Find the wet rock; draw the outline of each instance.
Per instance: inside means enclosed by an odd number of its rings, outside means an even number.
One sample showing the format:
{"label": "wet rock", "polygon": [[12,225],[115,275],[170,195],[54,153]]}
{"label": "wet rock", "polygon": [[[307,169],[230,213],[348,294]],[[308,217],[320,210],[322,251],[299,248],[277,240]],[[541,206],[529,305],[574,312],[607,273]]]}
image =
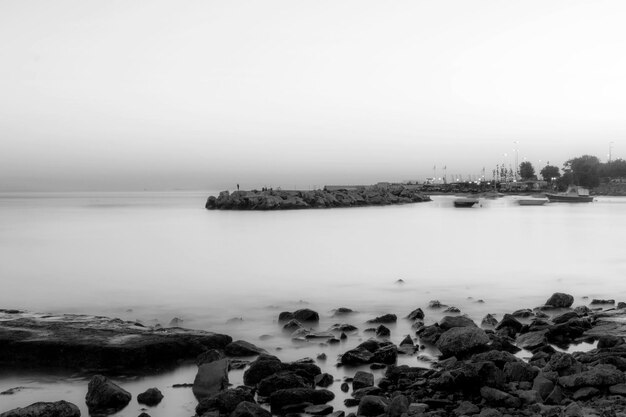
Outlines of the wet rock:
{"label": "wet rock", "polygon": [[360,365],[367,364],[371,363],[374,356],[374,354],[366,349],[357,347],[357,348],[350,350],[346,351],[341,357],[341,363],[345,365]]}
{"label": "wet rock", "polygon": [[294,319],[292,319],[287,322],[287,323],[283,325],[283,329],[285,332],[292,333],[298,330],[304,329],[304,326],[298,321]]}
{"label": "wet rock", "polygon": [[626,302],[618,302],[617,307],[615,308],[622,309],[626,308]]}
{"label": "wet rock", "polygon": [[485,386],[482,386],[480,390],[481,397],[489,404],[499,405],[512,408],[519,408],[521,405],[521,400],[518,398],[498,389]]}
{"label": "wet rock", "polygon": [[505,314],[501,321],[498,324],[495,329],[499,333],[504,334],[510,337],[515,337],[516,334],[519,333],[523,326],[516,318],[509,314]]}
{"label": "wet rock", "polygon": [[590,303],[590,305],[613,305],[615,304],[615,300],[613,299],[593,299]]}
{"label": "wet rock", "polygon": [[354,376],[352,384],[353,390],[357,390],[362,388],[369,387],[374,385],[374,376],[372,373],[359,371],[358,370]]}
{"label": "wet rock", "polygon": [[131,401],[131,394],[114,383],[102,375],[95,375],[90,381],[88,385],[88,391],[86,397],[86,403],[91,413],[96,413],[110,410],[114,412],[118,411],[125,407]]}
{"label": "wet rock", "polygon": [[374,363],[395,364],[397,360],[398,352],[397,348],[393,344],[389,344],[381,347],[375,351],[371,360]]}
{"label": "wet rock", "polygon": [[197,372],[192,389],[195,396],[199,399],[207,397],[220,391],[227,388],[229,383],[228,373],[229,363],[228,359],[220,359],[220,360],[200,365]]}
{"label": "wet rock", "polygon": [[64,401],[58,401],[56,402],[38,402],[22,408],[17,408],[0,414],[0,417],[80,417],[81,413],[78,407],[72,403]]}
{"label": "wet rock", "polygon": [[258,355],[262,353],[266,353],[266,351],[249,342],[240,340],[229,343],[225,348],[225,353],[229,356],[243,357],[250,356],[254,356]]}
{"label": "wet rock", "polygon": [[613,385],[609,387],[609,392],[614,395],[626,396],[626,384],[622,383],[614,385]]}
{"label": "wet rock", "polygon": [[552,319],[553,323],[558,324],[565,323],[572,319],[574,319],[579,318],[579,314],[575,311],[570,311],[554,317]]}
{"label": "wet rock", "polygon": [[549,328],[546,336],[549,342],[561,347],[566,347],[584,334],[586,330],[590,329],[591,325],[587,319],[572,319],[567,322],[555,325]]}
{"label": "wet rock", "polygon": [[360,399],[357,415],[367,417],[373,417],[378,416],[387,412],[389,402],[386,398],[378,396],[368,395]]}
{"label": "wet rock", "polygon": [[455,327],[477,327],[473,321],[467,317],[463,316],[444,316],[439,323],[439,327],[445,331]]}
{"label": "wet rock", "polygon": [[600,394],[601,392],[600,390],[594,387],[582,387],[575,391],[572,395],[572,399],[577,400],[575,401],[581,400],[585,400],[591,398]]}
{"label": "wet rock", "polygon": [[345,382],[341,384],[340,388],[342,392],[348,392],[349,390],[349,384]]}
{"label": "wet rock", "polygon": [[485,348],[490,340],[484,331],[476,327],[455,327],[443,333],[436,343],[437,348],[440,350],[444,358],[452,356],[461,357],[465,356]]}
{"label": "wet rock", "polygon": [[245,401],[241,401],[232,412],[229,417],[271,417],[271,413],[259,405],[253,402]]}
{"label": "wet rock", "polygon": [[429,303],[428,307],[431,308],[436,309],[440,308],[447,307],[444,303],[443,305],[439,300],[431,300]]}
{"label": "wet rock", "polygon": [[518,390],[513,393],[522,401],[522,403],[526,405],[535,404],[543,401],[543,400],[537,391],[530,389],[532,390]]}
{"label": "wet rock", "polygon": [[408,398],[404,395],[398,395],[393,397],[388,407],[387,416],[390,417],[400,417],[404,414],[408,412],[409,402]]}
{"label": "wet rock", "polygon": [[233,412],[241,402],[255,403],[254,397],[251,390],[243,388],[234,388],[232,389],[226,389],[207,398],[202,399],[196,407],[196,413],[200,416],[208,411],[217,411],[221,414],[229,414]]}
{"label": "wet rock", "polygon": [[320,404],[324,404],[334,399],[334,394],[330,391],[323,389],[295,388],[274,391],[270,396],[270,404],[273,413],[280,411],[285,406],[307,402],[315,405]]}
{"label": "wet rock", "polygon": [[334,324],[328,331],[345,332],[350,333],[358,331],[358,329],[356,326],[349,324],[342,323],[338,324]]}
{"label": "wet rock", "polygon": [[279,322],[287,322],[295,319],[293,312],[289,312],[285,311],[280,313],[278,319]]}
{"label": "wet rock", "polygon": [[444,313],[460,313],[460,309],[456,308],[458,307],[450,306],[444,310]]}
{"label": "wet rock", "polygon": [[560,385],[566,388],[579,388],[585,386],[591,386],[595,387],[602,386],[609,386],[624,383],[626,380],[624,373],[611,365],[598,365],[590,369],[577,374],[560,377],[558,381]]}
{"label": "wet rock", "polygon": [[457,408],[454,409],[453,412],[456,416],[472,415],[477,414],[480,412],[480,408],[476,405],[468,401],[462,401]]}
{"label": "wet rock", "polygon": [[518,335],[516,339],[516,345],[521,348],[529,350],[532,350],[547,343],[547,339],[546,335],[548,330],[540,330],[526,333]]}
{"label": "wet rock", "polygon": [[554,383],[551,379],[547,378],[545,374],[539,373],[533,381],[532,389],[537,392],[541,397],[541,398],[545,400],[547,398],[554,388]]}
{"label": "wet rock", "polygon": [[517,362],[509,362],[504,365],[504,374],[507,382],[533,381],[538,374],[540,370],[524,362],[519,361]]}
{"label": "wet rock", "polygon": [[481,322],[481,326],[484,327],[494,327],[498,324],[498,320],[492,315],[491,314],[487,314],[482,320]]}
{"label": "wet rock", "polygon": [[215,349],[211,349],[199,354],[196,358],[196,364],[199,366],[205,363],[213,362],[225,358],[225,355],[219,350]]}
{"label": "wet rock", "polygon": [[610,335],[607,335],[603,336],[599,336],[598,341],[597,348],[600,349],[610,348],[624,344],[624,338],[618,336]]}
{"label": "wet rock", "polygon": [[534,313],[529,309],[520,309],[522,310],[517,310],[510,314],[514,317],[517,318],[526,318],[534,316]]}
{"label": "wet rock", "polygon": [[287,365],[281,362],[277,357],[266,354],[261,354],[255,361],[251,362],[250,366],[244,373],[243,380],[245,385],[250,386],[254,386],[263,379],[273,374],[286,369]]}
{"label": "wet rock", "polygon": [[333,313],[333,316],[342,316],[354,313],[355,312],[351,309],[343,307],[341,307],[336,309],[335,309]]}
{"label": "wet rock", "polygon": [[137,396],[138,403],[147,405],[148,406],[154,406],[160,403],[163,398],[161,391],[156,388],[150,388],[145,391]]}
{"label": "wet rock", "polygon": [[440,328],[438,324],[426,326],[418,330],[417,334],[423,343],[432,344],[434,345],[440,337],[443,334],[444,330]]}
{"label": "wet rock", "polygon": [[421,308],[417,308],[408,314],[406,318],[410,320],[423,320],[425,316],[423,311]]}
{"label": "wet rock", "polygon": [[396,323],[397,321],[397,316],[394,314],[385,314],[383,315],[367,321],[367,323],[376,324],[383,324]]}
{"label": "wet rock", "polygon": [[313,405],[309,406],[304,409],[304,413],[312,415],[328,415],[332,413],[334,408],[330,405],[322,404],[318,405]]}
{"label": "wet rock", "polygon": [[331,385],[334,381],[334,380],[333,376],[327,373],[323,373],[314,377],[314,382],[316,386],[325,387],[327,387]]}
{"label": "wet rock", "polygon": [[258,394],[265,397],[278,390],[292,388],[310,388],[311,386],[308,380],[300,376],[293,372],[283,371],[269,376],[265,378],[258,383]]}
{"label": "wet rock", "polygon": [[573,296],[568,294],[562,293],[554,293],[544,304],[558,308],[568,308],[572,305],[574,300]]}
{"label": "wet rock", "polygon": [[564,398],[564,394],[562,389],[560,386],[556,385],[552,391],[547,397],[544,402],[549,405],[558,405],[562,403]]}
{"label": "wet rock", "polygon": [[379,325],[376,329],[376,336],[381,338],[385,338],[390,336],[390,329],[386,327],[383,325]]}
{"label": "wet rock", "polygon": [[382,388],[373,386],[367,386],[369,387],[360,388],[352,392],[352,397],[358,401],[360,401],[363,397],[368,395],[373,396],[377,396],[382,394],[383,392]]}
{"label": "wet rock", "polygon": [[414,343],[412,339],[408,334],[400,343],[400,346],[414,346]]}
{"label": "wet rock", "polygon": [[300,310],[296,310],[293,314],[293,317],[297,320],[304,323],[311,322],[319,322],[319,314],[316,312],[310,309],[298,309]]}

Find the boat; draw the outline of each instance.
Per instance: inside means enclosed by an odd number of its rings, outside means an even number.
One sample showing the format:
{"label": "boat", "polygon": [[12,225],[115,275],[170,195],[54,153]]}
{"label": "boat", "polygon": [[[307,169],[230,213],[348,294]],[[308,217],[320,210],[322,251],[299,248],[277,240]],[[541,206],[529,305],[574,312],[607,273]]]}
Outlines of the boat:
{"label": "boat", "polygon": [[475,198],[461,198],[454,200],[454,207],[461,208],[470,208],[479,202],[479,200]]}
{"label": "boat", "polygon": [[546,197],[548,198],[550,202],[568,202],[572,203],[585,202],[593,202],[593,197],[589,195],[589,190],[585,188],[577,186],[569,186],[566,192],[562,193],[546,193]]}
{"label": "boat", "polygon": [[548,199],[544,198],[522,198],[517,200],[518,204],[522,206],[536,206],[543,205],[548,202]]}

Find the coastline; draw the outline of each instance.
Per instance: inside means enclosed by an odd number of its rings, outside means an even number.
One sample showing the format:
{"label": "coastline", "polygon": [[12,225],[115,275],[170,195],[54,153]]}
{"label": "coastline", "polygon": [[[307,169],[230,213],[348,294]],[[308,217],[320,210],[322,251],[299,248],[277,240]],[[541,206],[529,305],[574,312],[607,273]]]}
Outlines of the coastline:
{"label": "coastline", "polygon": [[[333,412],[336,417],[352,411],[365,416],[399,416],[403,413],[417,416],[470,415],[556,415],[575,411],[590,415],[626,411],[626,343],[626,304],[608,300],[587,300],[586,305],[573,306],[573,296],[556,292],[541,306],[512,311],[497,319],[487,313],[480,324],[464,316],[457,308],[433,301],[410,312],[391,311],[362,323],[352,321],[353,311],[342,307],[331,314],[339,324],[325,330],[318,329],[319,313],[308,308],[279,314],[275,322],[294,343],[316,344],[323,350],[316,359],[286,362],[251,343],[220,335],[220,343],[201,345],[199,354],[181,346],[178,364],[195,360],[199,368],[195,383],[189,385],[198,400],[197,415],[242,415],[235,409],[246,406],[259,415],[280,415],[294,411],[314,415],[319,412]],[[181,329],[143,329],[135,323],[101,317],[74,315],[52,317],[14,310],[3,310],[0,331],[3,340],[1,357],[8,358],[7,347],[23,341],[62,368],[80,368],[94,379],[98,374],[115,375],[119,367],[99,361],[100,355],[85,356],[85,360],[98,362],[77,364],[65,359],[75,354],[71,346],[84,346],[84,340],[74,337],[97,329],[108,331],[108,340],[99,339],[99,345],[123,345],[122,341],[136,340],[116,352],[122,365],[136,353],[146,354],[145,346],[135,341],[149,339],[155,331],[170,334],[181,342],[191,333],[204,335],[208,333]],[[399,357],[421,358],[426,347],[436,348],[440,355],[428,365],[397,365]],[[323,351],[356,337],[363,341],[351,349],[343,349],[335,366]],[[392,343],[390,336],[397,321],[408,321],[415,332],[398,343]],[[65,338],[65,350],[53,348],[50,337],[41,337],[42,323]],[[344,402],[344,410],[335,410],[326,405],[340,391],[350,391]],[[243,386],[228,388],[228,374],[235,369],[243,369]],[[14,357],[16,367],[38,367],[31,357]],[[333,366],[344,368],[353,378],[338,380],[331,376]],[[443,312],[443,319],[426,326],[423,320],[436,312]],[[140,375],[144,369],[125,366],[125,372]],[[579,343],[593,343],[593,349],[575,350]],[[374,383],[374,370],[382,370],[383,378]],[[203,384],[207,394],[197,394],[197,387]],[[227,407],[220,400],[227,397],[232,400]],[[2,409],[3,417],[17,415]],[[25,340],[23,332],[31,332],[31,340]],[[164,359],[151,355],[156,364]],[[169,359],[162,367],[171,365]]]}

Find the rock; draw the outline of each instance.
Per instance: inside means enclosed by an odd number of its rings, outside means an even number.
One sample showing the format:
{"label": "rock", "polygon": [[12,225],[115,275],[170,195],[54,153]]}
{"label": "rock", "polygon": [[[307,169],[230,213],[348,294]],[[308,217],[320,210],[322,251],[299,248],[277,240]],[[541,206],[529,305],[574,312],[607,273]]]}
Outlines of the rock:
{"label": "rock", "polygon": [[307,388],[292,388],[290,389],[284,389],[273,392],[270,396],[270,402],[272,413],[278,412],[285,406],[307,402],[315,405],[324,404],[334,399],[334,394],[330,391],[323,389],[318,390]]}
{"label": "rock", "polygon": [[322,404],[318,405],[312,405],[305,408],[304,411],[306,414],[317,415],[327,415],[332,413],[334,408],[330,405]]}
{"label": "rock", "polygon": [[354,391],[362,388],[369,387],[374,385],[374,376],[372,373],[360,371],[357,371],[353,379],[352,386]]}
{"label": "rock", "polygon": [[505,392],[494,388],[484,386],[480,388],[480,393],[487,403],[504,406],[511,408],[519,408],[521,405],[521,400]]}
{"label": "rock", "polygon": [[447,307],[447,306],[443,304],[438,300],[431,300],[429,303],[429,308],[431,308],[435,309],[440,308]]}
{"label": "rock", "polygon": [[409,402],[408,398],[404,395],[398,395],[393,397],[389,405],[387,413],[387,417],[400,417],[408,412],[409,406]]}
{"label": "rock", "polygon": [[331,385],[334,381],[334,380],[333,376],[327,373],[321,373],[323,374],[316,375],[314,379],[314,382],[316,386],[325,387],[327,387]]}
{"label": "rock", "polygon": [[547,378],[544,373],[539,373],[533,381],[532,389],[537,392],[541,397],[541,398],[545,400],[547,398],[554,388],[554,382]]}
{"label": "rock", "polygon": [[372,357],[371,362],[376,363],[391,364],[395,364],[397,360],[398,352],[396,346],[392,344],[386,345],[381,347],[375,351]]}
{"label": "rock", "polygon": [[234,388],[232,389],[227,389],[217,393],[207,398],[202,399],[196,407],[196,415],[201,416],[208,411],[217,411],[221,414],[229,414],[233,412],[241,402],[255,403],[254,397],[252,393],[249,389],[239,388]]}
{"label": "rock", "polygon": [[245,401],[241,401],[232,412],[229,417],[271,417],[271,413],[259,405],[253,402]]}
{"label": "rock", "polygon": [[445,331],[455,327],[477,327],[475,323],[470,319],[464,316],[444,316],[439,323],[439,327]]}
{"label": "rock", "polygon": [[372,386],[368,386],[368,387],[361,388],[353,391],[351,395],[354,398],[358,401],[360,401],[364,396],[368,395],[377,396],[382,394],[383,392],[381,388],[379,387]]}
{"label": "rock", "polygon": [[577,400],[575,401],[581,400],[585,400],[591,398],[600,394],[602,392],[598,389],[593,387],[582,387],[575,391],[572,395],[572,399]]}
{"label": "rock", "polygon": [[552,318],[553,323],[558,324],[565,323],[570,320],[572,319],[579,318],[579,314],[575,311],[570,311],[557,316],[556,316]]}
{"label": "rock", "polygon": [[367,364],[371,363],[374,356],[374,354],[366,349],[357,347],[357,348],[350,350],[346,351],[341,357],[341,363],[345,365],[360,365]]}
{"label": "rock", "polygon": [[626,308],[626,302],[618,302],[617,307],[615,308],[622,309]]}
{"label": "rock", "polygon": [[225,355],[220,351],[216,349],[210,349],[204,352],[203,352],[196,357],[196,364],[199,366],[205,363],[213,362],[225,358]]}
{"label": "rock", "polygon": [[0,417],[80,417],[81,413],[78,407],[72,403],[64,401],[58,401],[56,402],[38,402],[22,408],[17,408],[0,414]]}
{"label": "rock", "polygon": [[386,314],[384,315],[383,315],[367,321],[367,323],[377,324],[381,323],[382,324],[396,323],[398,317],[394,314]]}
{"label": "rock", "polygon": [[68,315],[48,316],[32,313],[6,314],[0,312],[0,368],[36,368],[42,366],[53,368],[77,370],[98,369],[115,372],[128,372],[138,370],[148,372],[174,365],[183,360],[194,359],[198,355],[208,349],[221,349],[233,339],[228,336],[202,331],[173,328],[154,329],[138,325],[133,321],[83,315]]}
{"label": "rock", "polygon": [[421,308],[417,308],[408,314],[406,318],[410,320],[423,320],[425,316],[424,317],[424,313]]}
{"label": "rock", "polygon": [[460,313],[460,309],[456,308],[458,307],[450,306],[444,310],[444,313]]}
{"label": "rock", "polygon": [[522,400],[523,404],[528,405],[535,404],[539,402],[542,402],[543,400],[537,391],[530,389],[532,390],[521,390],[515,391],[515,395]]}
{"label": "rock", "polygon": [[434,345],[442,334],[443,334],[444,330],[440,328],[438,324],[427,326],[423,327],[417,331],[418,336],[423,343],[432,344]]}
{"label": "rock", "polygon": [[518,335],[516,339],[516,345],[523,349],[532,350],[547,343],[547,339],[546,335],[548,330],[541,330],[539,331],[530,332]]}
{"label": "rock", "polygon": [[304,323],[309,322],[319,322],[319,314],[316,312],[310,309],[298,309],[300,310],[296,310],[293,314],[294,318],[299,321]]}
{"label": "rock", "polygon": [[560,386],[556,385],[552,391],[545,400],[545,403],[549,405],[559,405],[563,402],[564,396],[563,390]]}
{"label": "rock", "polygon": [[292,333],[298,330],[304,329],[304,328],[301,323],[297,320],[293,319],[290,319],[284,326],[283,324],[283,329],[285,332]]}
{"label": "rock", "polygon": [[241,340],[230,342],[225,348],[225,353],[229,356],[243,357],[250,356],[255,356],[266,352],[265,350],[258,347],[251,343]]}
{"label": "rock", "polygon": [[593,299],[590,303],[590,305],[613,305],[615,304],[615,300],[613,299]]}
{"label": "rock", "polygon": [[287,364],[282,363],[277,357],[266,354],[261,354],[256,360],[251,363],[249,368],[244,372],[243,379],[245,385],[250,386],[254,386],[260,382],[263,379],[273,374],[286,369],[287,368]]}
{"label": "rock", "polygon": [[486,407],[484,408],[483,408],[479,414],[476,415],[479,417],[502,417],[502,413],[496,409]]}
{"label": "rock", "polygon": [[410,335],[408,335],[400,342],[400,346],[414,346],[414,343]]}
{"label": "rock", "polygon": [[480,412],[480,408],[476,405],[468,401],[462,401],[457,408],[454,409],[453,412],[456,416],[471,415],[477,414]]}
{"label": "rock", "polygon": [[390,336],[390,329],[386,327],[383,325],[379,325],[377,329],[376,327],[376,336],[378,337],[385,338]]}
{"label": "rock", "polygon": [[345,382],[341,384],[340,388],[342,392],[347,392],[349,391],[349,387],[348,383]]}
{"label": "rock", "polygon": [[278,321],[281,322],[287,322],[295,319],[293,312],[282,312],[279,314]]}
{"label": "rock", "polygon": [[544,304],[558,308],[570,308],[573,303],[574,299],[571,295],[563,293],[554,293]]}
{"label": "rock", "polygon": [[518,382],[525,381],[532,382],[538,374],[540,370],[524,362],[518,361],[520,362],[509,362],[504,365],[504,374],[507,382]]}
{"label": "rock", "polygon": [[350,333],[355,332],[359,329],[355,326],[350,324],[341,323],[339,324],[334,324],[328,331],[346,332]]}
{"label": "rock", "polygon": [[526,318],[534,316],[534,313],[529,309],[520,309],[522,310],[517,310],[510,314],[514,317],[519,318]]}
{"label": "rock", "polygon": [[566,388],[579,388],[583,386],[591,386],[595,387],[602,386],[610,386],[626,382],[626,378],[623,372],[618,370],[612,365],[598,365],[590,369],[577,374],[560,377],[558,381],[560,385]]}
{"label": "rock", "polygon": [[610,335],[599,336],[598,341],[597,348],[600,349],[610,348],[624,344],[624,340],[622,337]]}
{"label": "rock", "polygon": [[281,372],[271,375],[265,378],[258,383],[258,394],[265,397],[278,390],[292,388],[310,388],[311,384],[303,377],[293,372],[285,371],[281,371]]}
{"label": "rock", "polygon": [[201,365],[199,367],[194,382],[192,390],[195,397],[199,399],[207,397],[227,388],[229,383],[228,372],[229,363],[228,359],[220,359],[220,360]]}
{"label": "rock", "polygon": [[481,322],[481,326],[484,327],[494,327],[498,324],[498,320],[492,315],[491,314],[487,314],[482,320]]}
{"label": "rock", "polygon": [[505,314],[501,321],[498,324],[495,329],[497,331],[510,337],[514,337],[518,333],[519,333],[523,326],[516,318],[509,314]]}
{"label": "rock", "polygon": [[95,375],[90,381],[88,385],[88,391],[86,397],[86,403],[91,413],[96,413],[110,410],[114,412],[118,411],[125,407],[131,401],[131,394],[114,383],[102,375]]}
{"label": "rock", "polygon": [[161,391],[156,388],[150,388],[145,391],[137,396],[138,403],[147,405],[148,406],[154,406],[160,403],[163,398]]}
{"label": "rock", "polygon": [[348,308],[342,307],[341,307],[334,310],[333,316],[342,316],[350,314],[354,312],[353,310]]}
{"label": "rock", "polygon": [[583,417],[585,414],[579,404],[572,402],[565,407],[564,414],[565,417]]}
{"label": "rock", "polygon": [[[345,412],[343,411],[336,411],[330,414],[329,413],[329,417],[345,417]],[[352,417],[356,417],[353,413]]]}
{"label": "rock", "polygon": [[484,349],[490,341],[489,338],[483,330],[476,327],[455,327],[443,333],[436,343],[436,347],[441,351],[443,357],[457,356],[457,358]]}
{"label": "rock", "polygon": [[626,396],[626,384],[622,383],[618,383],[620,384],[613,385],[609,387],[609,391],[610,393],[615,395]]}
{"label": "rock", "polygon": [[360,400],[357,415],[367,417],[373,417],[378,416],[387,412],[388,406],[388,400],[380,396],[366,395]]}

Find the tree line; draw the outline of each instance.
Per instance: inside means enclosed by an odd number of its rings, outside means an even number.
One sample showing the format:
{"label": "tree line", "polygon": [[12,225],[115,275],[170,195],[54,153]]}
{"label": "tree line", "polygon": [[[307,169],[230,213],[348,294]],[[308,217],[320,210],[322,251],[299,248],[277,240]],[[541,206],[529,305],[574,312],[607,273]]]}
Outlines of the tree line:
{"label": "tree line", "polygon": [[[588,155],[584,155],[566,161],[560,170],[558,166],[548,165],[544,166],[539,173],[544,180],[551,184],[563,189],[572,184],[583,186],[589,188],[597,187],[602,182],[607,182],[612,178],[622,178],[626,177],[626,160],[618,159],[602,163],[596,156]],[[519,174],[522,180],[529,180],[536,179],[535,169],[530,161],[523,161],[519,167]]]}

